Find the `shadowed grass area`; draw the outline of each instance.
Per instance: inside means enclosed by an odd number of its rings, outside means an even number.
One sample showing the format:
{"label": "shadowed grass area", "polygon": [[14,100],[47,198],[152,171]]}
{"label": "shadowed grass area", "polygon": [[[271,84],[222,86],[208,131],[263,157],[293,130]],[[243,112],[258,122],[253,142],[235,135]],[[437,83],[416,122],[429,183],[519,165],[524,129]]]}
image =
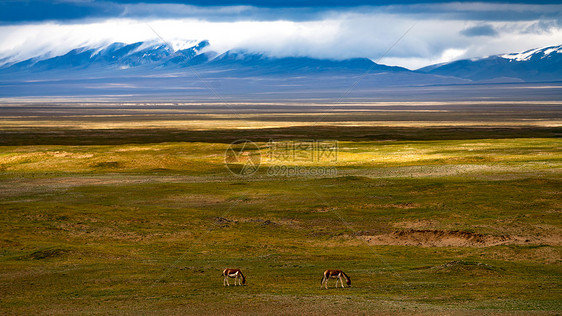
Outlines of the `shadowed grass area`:
{"label": "shadowed grass area", "polygon": [[[445,139],[426,141],[340,141],[337,161],[292,161],[291,165],[301,167],[335,167],[338,173],[327,176],[301,177],[268,176],[267,168],[279,162],[263,160],[259,172],[247,178],[233,176],[224,166],[224,153],[228,146],[221,137],[216,142],[91,145],[0,146],[0,273],[1,311],[8,313],[118,313],[133,314],[256,313],[283,314],[370,313],[509,313],[518,311],[551,314],[561,311],[562,272],[561,243],[561,140],[555,138]],[[320,290],[321,272],[328,268],[341,268],[352,277],[352,288]],[[248,277],[247,286],[223,288],[221,273],[225,267],[240,267]],[[257,142],[263,151],[268,144]]]}
{"label": "shadowed grass area", "polygon": [[332,139],[344,141],[365,141],[374,140],[387,141],[406,140],[410,141],[433,140],[497,139],[514,138],[549,138],[562,136],[562,127],[546,127],[529,125],[517,126],[482,126],[470,127],[462,126],[426,127],[410,126],[406,127],[398,126],[331,126],[317,123],[318,126],[292,126],[276,128],[258,128],[232,129],[226,128],[215,130],[198,130],[175,128],[151,128],[147,129],[107,128],[100,129],[51,127],[47,128],[25,127],[7,128],[0,131],[0,145],[105,145],[138,144],[170,142],[190,142],[229,143],[241,139],[250,139],[254,141],[266,142],[271,139],[280,140],[307,139]]}

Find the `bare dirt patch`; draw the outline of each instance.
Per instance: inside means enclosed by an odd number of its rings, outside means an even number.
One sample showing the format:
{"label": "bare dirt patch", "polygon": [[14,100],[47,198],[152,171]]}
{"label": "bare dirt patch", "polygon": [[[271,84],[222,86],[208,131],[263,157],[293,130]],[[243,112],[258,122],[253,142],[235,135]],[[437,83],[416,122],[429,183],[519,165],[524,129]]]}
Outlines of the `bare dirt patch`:
{"label": "bare dirt patch", "polygon": [[433,220],[417,220],[415,221],[405,221],[394,223],[393,226],[397,228],[410,229],[427,229],[438,226],[438,222]]}
{"label": "bare dirt patch", "polygon": [[511,243],[517,241],[509,236],[497,236],[487,235],[463,231],[426,230],[409,229],[396,231],[390,233],[377,235],[362,235],[357,237],[366,241],[372,245],[398,245],[409,246],[432,247],[486,247]]}

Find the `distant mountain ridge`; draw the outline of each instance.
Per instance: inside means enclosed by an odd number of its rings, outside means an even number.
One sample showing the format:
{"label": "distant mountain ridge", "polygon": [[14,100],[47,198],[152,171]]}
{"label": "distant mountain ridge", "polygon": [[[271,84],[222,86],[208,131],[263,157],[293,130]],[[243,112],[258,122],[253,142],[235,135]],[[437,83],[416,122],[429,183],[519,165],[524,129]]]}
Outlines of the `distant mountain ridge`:
{"label": "distant mountain ridge", "polygon": [[467,79],[475,81],[485,80],[514,78],[524,81],[541,81],[562,80],[562,45],[531,49],[520,53],[502,54],[480,58],[460,60],[441,64],[428,66],[417,70],[418,72],[437,75],[450,76]]}
{"label": "distant mountain ridge", "polygon": [[[356,58],[341,60],[320,59],[307,57],[273,57],[265,54],[235,49],[220,54],[212,50],[209,41],[190,41],[169,45],[156,42],[114,43],[98,47],[80,47],[56,57],[39,57],[0,66],[0,98],[43,97],[133,98],[192,99],[328,99],[354,98],[373,99],[403,99],[408,96],[413,100],[432,96],[452,98],[482,97],[490,94],[489,90],[460,87],[483,83],[487,84],[550,81],[562,80],[561,69],[561,46],[556,46],[513,54],[507,54],[435,65],[414,71],[404,68],[378,64],[367,58]],[[451,93],[455,88],[473,91],[462,96],[457,92]],[[549,92],[549,97],[558,98],[557,90]],[[519,96],[526,94],[520,90]]]}

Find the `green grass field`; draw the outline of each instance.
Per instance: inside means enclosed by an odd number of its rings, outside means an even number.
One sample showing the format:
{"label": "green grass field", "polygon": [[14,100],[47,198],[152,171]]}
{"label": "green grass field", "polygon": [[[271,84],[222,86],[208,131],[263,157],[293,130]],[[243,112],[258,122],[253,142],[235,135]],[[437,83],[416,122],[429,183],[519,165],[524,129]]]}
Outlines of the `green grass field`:
{"label": "green grass field", "polygon": [[[337,161],[290,161],[283,164],[301,168],[331,168],[338,173],[322,176],[271,176],[266,170],[279,162],[263,161],[257,173],[243,178],[230,173],[224,165],[224,156],[229,144],[224,138],[202,142],[117,142],[111,145],[91,144],[68,136],[59,144],[5,145],[0,148],[0,314],[280,314],[562,314],[562,168],[562,139],[553,137],[504,137],[482,131],[470,140],[469,133],[431,137],[431,130],[425,130],[422,136],[433,140],[399,140],[368,140],[368,135],[352,141],[329,132],[339,142]],[[320,288],[321,273],[327,268],[344,269],[353,281],[350,288]],[[227,267],[240,267],[247,277],[247,286],[224,288],[221,273]],[[13,144],[30,143],[25,133],[4,132]],[[256,142],[265,151],[267,142]]]}

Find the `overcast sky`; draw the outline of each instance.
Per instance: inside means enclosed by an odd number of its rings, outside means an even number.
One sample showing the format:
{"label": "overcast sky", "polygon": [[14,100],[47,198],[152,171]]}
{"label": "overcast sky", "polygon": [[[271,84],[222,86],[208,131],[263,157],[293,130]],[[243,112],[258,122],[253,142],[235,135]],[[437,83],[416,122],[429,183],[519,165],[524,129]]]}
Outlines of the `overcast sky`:
{"label": "overcast sky", "polygon": [[405,0],[397,1],[328,0],[324,1],[258,1],[254,0],[190,1],[132,1],[62,0],[57,1],[37,0],[3,0],[0,4],[0,62],[20,60],[45,54],[59,55],[79,46],[100,45],[116,41],[128,43],[143,41],[158,40],[155,30],[162,38],[178,47],[186,40],[210,40],[212,50],[220,52],[235,48],[265,53],[272,56],[306,56],[320,58],[341,59],[355,57],[366,57],[383,64],[403,66],[412,69],[440,62],[526,50],[531,48],[562,44],[562,5],[553,1],[477,2],[458,1],[454,2]]}

